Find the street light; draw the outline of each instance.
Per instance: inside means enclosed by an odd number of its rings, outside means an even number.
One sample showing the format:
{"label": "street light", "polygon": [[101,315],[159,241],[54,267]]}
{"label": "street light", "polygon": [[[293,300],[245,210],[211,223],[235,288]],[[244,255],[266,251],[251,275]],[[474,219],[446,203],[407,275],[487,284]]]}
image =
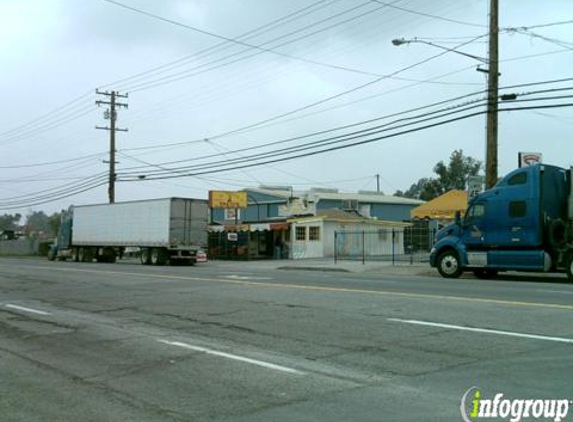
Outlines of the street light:
{"label": "street light", "polygon": [[[498,102],[498,79],[499,75],[498,71],[497,52],[497,34],[492,38],[490,33],[490,53],[495,59],[491,60],[453,49],[442,46],[431,42],[415,38],[411,39],[400,38],[391,40],[394,46],[399,46],[414,43],[426,44],[443,50],[461,55],[477,60],[488,65],[489,70],[484,70],[478,66],[476,70],[488,74],[488,80],[487,119],[486,166],[486,186],[489,188],[494,186],[497,181],[497,124]],[[495,47],[495,52],[492,53],[492,42]],[[497,29],[497,20],[494,26]]]}
{"label": "street light", "polygon": [[446,47],[427,41],[416,38],[410,39],[398,38],[400,39],[393,39],[391,43],[395,46],[399,46],[407,44],[416,43],[424,44],[428,45],[447,51],[468,57],[479,61],[483,63],[489,63],[488,59],[467,53],[451,48]]}

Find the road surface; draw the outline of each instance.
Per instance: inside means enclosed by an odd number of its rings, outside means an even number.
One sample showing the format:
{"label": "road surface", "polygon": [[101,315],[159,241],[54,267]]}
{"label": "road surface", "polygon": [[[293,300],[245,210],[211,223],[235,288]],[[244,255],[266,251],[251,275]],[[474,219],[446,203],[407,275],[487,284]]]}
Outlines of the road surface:
{"label": "road surface", "polygon": [[0,258],[0,421],[329,421],[459,421],[462,394],[476,385],[488,398],[499,392],[510,398],[573,398],[573,286],[561,278],[533,279],[529,277],[487,281],[470,278],[451,280],[434,277],[277,270],[255,263],[210,262],[192,267],[150,267],[131,262],[114,264],[88,264]]}

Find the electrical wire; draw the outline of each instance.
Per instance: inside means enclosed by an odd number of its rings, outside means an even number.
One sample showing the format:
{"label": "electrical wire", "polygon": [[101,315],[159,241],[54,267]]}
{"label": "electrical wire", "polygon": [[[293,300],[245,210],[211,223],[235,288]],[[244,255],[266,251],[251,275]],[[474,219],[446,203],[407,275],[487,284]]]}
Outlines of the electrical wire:
{"label": "electrical wire", "polygon": [[[170,62],[147,70],[125,78],[117,80],[101,87],[103,88],[115,86],[131,80],[136,80],[146,76],[160,74],[172,68],[184,65],[187,61],[210,55],[223,47],[233,45],[233,43],[225,41],[203,49],[199,51]],[[238,39],[249,39],[253,37],[258,36],[283,24],[289,23],[294,20],[299,19],[317,11],[325,7],[339,2],[340,0],[328,1],[330,0],[320,0],[310,5],[302,8],[268,23],[248,31],[236,37]]]}
{"label": "electrical wire", "polygon": [[0,166],[0,169],[12,169],[27,168],[49,166],[63,163],[74,162],[79,161],[84,159],[104,156],[107,152],[98,153],[82,156],[67,159],[52,161],[34,163],[26,164],[14,165],[4,166]]}
{"label": "electrical wire", "polygon": [[[375,134],[422,123],[439,118],[443,118],[453,114],[471,110],[486,104],[487,98],[471,101],[410,117],[404,117],[385,124],[371,127],[357,131],[323,139],[318,141],[313,141],[305,144],[282,148],[249,156],[249,157],[211,162],[190,166],[166,169],[169,171],[176,171],[201,169],[240,163],[246,161],[251,161],[266,158],[270,155],[285,154],[315,148],[324,144],[335,144]],[[554,96],[540,97],[532,99],[522,99],[514,100],[511,102],[543,101],[567,99],[573,97],[570,95],[563,96]],[[525,95],[532,95],[536,92],[522,94]],[[158,173],[149,170],[148,174]],[[161,163],[163,167],[167,163]]]}
{"label": "electrical wire", "polygon": [[[338,145],[318,150],[301,153],[296,155],[269,159],[261,162],[249,163],[227,168],[215,168],[191,172],[184,174],[154,176],[137,180],[160,180],[209,174],[240,170],[242,168],[250,168],[307,157],[343,149],[349,148],[403,135],[418,132],[424,130],[449,124],[485,114],[487,111],[478,111],[466,115],[455,117],[435,123],[430,123],[420,127],[413,128],[399,132],[390,134],[355,142],[351,144]],[[500,112],[559,108],[566,107],[572,107],[573,103],[567,103],[563,104],[556,104],[540,106],[515,107],[499,108]]]}
{"label": "electrical wire", "polygon": [[478,24],[470,22],[452,19],[443,17],[410,9],[394,5],[393,3],[388,3],[378,0],[370,0],[376,3],[382,4],[388,7],[403,11],[404,12],[418,15],[434,19],[467,26],[478,27],[483,28],[487,28],[487,25]]}
{"label": "electrical wire", "polygon": [[53,110],[34,119],[20,125],[16,127],[6,131],[0,132],[0,138],[3,138],[16,132],[20,131],[24,129],[29,129],[30,126],[35,126],[39,124],[44,124],[40,123],[47,119],[53,119],[53,116],[56,115],[72,106],[74,104],[93,94],[93,91],[89,91],[60,106]]}
{"label": "electrical wire", "polygon": [[[170,19],[124,4],[114,0],[101,0],[140,14],[168,23],[174,25],[216,38],[252,49],[257,50],[262,53],[269,53],[290,59],[304,62],[312,64],[351,72],[365,73],[359,70],[318,62],[312,60],[299,57],[272,49],[266,48],[258,45],[247,43],[238,39],[227,37],[214,32],[205,30]],[[143,88],[136,85],[135,87],[127,88],[132,92],[140,91]],[[157,85],[147,85],[145,89],[156,86]],[[402,0],[395,0],[394,3],[401,1]],[[370,0],[366,3],[363,5],[369,4]]]}

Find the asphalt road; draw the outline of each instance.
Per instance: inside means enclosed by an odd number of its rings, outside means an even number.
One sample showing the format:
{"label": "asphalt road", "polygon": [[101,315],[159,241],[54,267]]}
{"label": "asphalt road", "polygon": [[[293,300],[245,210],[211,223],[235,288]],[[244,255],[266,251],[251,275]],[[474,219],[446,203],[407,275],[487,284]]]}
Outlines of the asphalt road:
{"label": "asphalt road", "polygon": [[[488,282],[471,278],[452,280],[431,277],[273,270],[256,263],[211,262],[193,267],[144,267],[135,263],[87,264],[0,258],[0,421],[211,421],[461,421],[460,398],[473,386],[481,388],[483,398],[501,393],[510,398],[573,398],[573,286],[562,279],[507,278]],[[573,421],[573,404],[568,419]]]}

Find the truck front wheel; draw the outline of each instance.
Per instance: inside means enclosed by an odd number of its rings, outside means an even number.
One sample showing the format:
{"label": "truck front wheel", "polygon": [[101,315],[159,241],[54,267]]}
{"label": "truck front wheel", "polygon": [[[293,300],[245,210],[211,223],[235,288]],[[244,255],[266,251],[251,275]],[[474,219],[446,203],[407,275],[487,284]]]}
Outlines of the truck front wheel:
{"label": "truck front wheel", "polygon": [[449,250],[440,254],[438,258],[437,267],[439,272],[442,277],[447,278],[459,278],[462,273],[462,269],[461,267],[459,258],[456,252],[451,250]]}

